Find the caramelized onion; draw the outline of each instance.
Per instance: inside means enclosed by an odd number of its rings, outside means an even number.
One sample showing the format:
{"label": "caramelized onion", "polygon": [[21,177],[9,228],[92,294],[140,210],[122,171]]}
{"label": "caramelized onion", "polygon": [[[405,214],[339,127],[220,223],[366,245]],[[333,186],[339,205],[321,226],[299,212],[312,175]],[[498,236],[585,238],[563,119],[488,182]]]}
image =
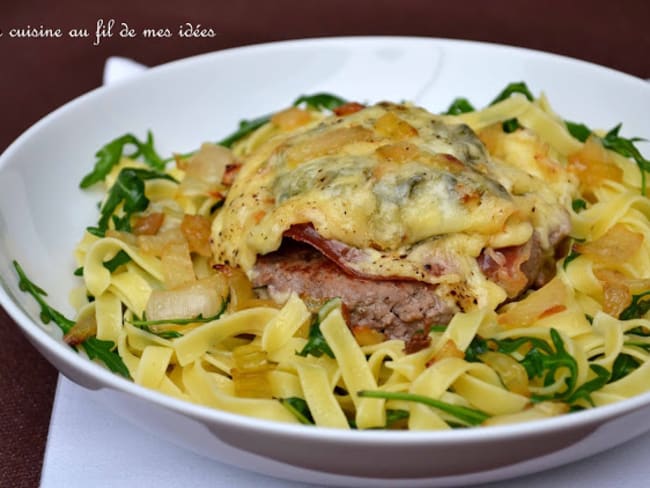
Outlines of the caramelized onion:
{"label": "caramelized onion", "polygon": [[543,287],[533,292],[523,299],[508,306],[507,310],[499,315],[498,322],[502,325],[508,327],[522,327],[530,325],[538,318],[562,311],[566,308],[565,303],[568,292],[567,288],[562,280],[558,276]]}
{"label": "caramelized onion", "polygon": [[165,320],[195,318],[199,316],[208,317],[216,315],[221,308],[222,301],[227,295],[226,283],[216,276],[204,279],[173,290],[153,290],[146,305],[146,320]]}
{"label": "caramelized onion", "polygon": [[617,223],[598,239],[585,243],[577,243],[573,246],[575,251],[588,257],[596,263],[601,264],[614,266],[627,261],[639,251],[644,241],[644,236],[639,233],[631,231],[626,225]]}

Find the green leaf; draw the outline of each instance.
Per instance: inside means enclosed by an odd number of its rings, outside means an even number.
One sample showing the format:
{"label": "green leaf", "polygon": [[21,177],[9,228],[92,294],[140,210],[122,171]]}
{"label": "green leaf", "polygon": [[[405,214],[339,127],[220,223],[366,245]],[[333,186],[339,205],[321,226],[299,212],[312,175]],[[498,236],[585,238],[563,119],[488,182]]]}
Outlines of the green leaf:
{"label": "green leaf", "polygon": [[468,99],[461,97],[457,97],[459,98],[454,99],[449,107],[446,112],[443,113],[443,115],[461,115],[459,114],[474,112],[475,110],[474,106],[470,103]]}
{"label": "green leaf", "polygon": [[600,389],[606,385],[609,381],[611,376],[609,371],[602,366],[595,364],[590,364],[590,368],[597,376],[591,380],[586,382],[574,390],[572,394],[567,397],[565,401],[570,404],[574,403],[581,399],[585,400],[593,406],[594,406],[593,400],[592,400],[590,395],[591,393]]}
{"label": "green leaf", "polygon": [[564,120],[565,124],[570,134],[576,139],[584,143],[592,133],[591,129],[585,125],[581,123],[577,123]]}
{"label": "green leaf", "polygon": [[[157,153],[154,147],[154,142],[152,133],[148,130],[147,138],[144,142],[140,140],[132,134],[128,133],[111,141],[97,151],[96,156],[96,161],[93,170],[83,178],[80,184],[80,188],[86,188],[100,181],[103,181],[114,166],[118,164],[123,157],[127,157],[131,159],[136,159],[140,157],[149,165],[156,170],[162,171],[165,167],[165,163]],[[129,154],[125,154],[125,148],[131,145],[136,147],[136,151]]]}
{"label": "green leaf", "polygon": [[627,354],[619,354],[616,358],[613,364],[611,376],[609,382],[614,382],[626,376],[631,373],[635,370],[640,366],[640,362],[635,358]]}
{"label": "green leaf", "polygon": [[[551,344],[543,339],[535,337],[521,337],[514,339],[487,339],[484,348],[511,355],[516,352],[522,353],[522,348],[528,348],[522,359],[517,360],[525,368],[529,378],[540,378],[546,387],[556,381],[557,373],[562,370],[569,373],[565,380],[566,386],[564,390],[552,395],[534,395],[530,398],[534,403],[546,400],[574,401],[581,398],[591,401],[589,394],[597,383],[595,382],[576,389],[578,374],[578,366],[576,360],[567,352],[562,339],[558,331],[552,328],[550,332]],[[598,365],[593,365],[598,376],[596,380],[602,383],[603,372]]]}
{"label": "green leaf", "polygon": [[491,106],[508,98],[512,95],[516,93],[523,94],[529,101],[533,101],[534,97],[527,86],[525,82],[512,82],[507,85],[496,97],[489,105]]}
{"label": "green leaf", "polygon": [[570,249],[569,254],[565,257],[562,265],[565,270],[570,263],[582,254],[575,250],[574,245],[575,242],[581,243],[585,242],[585,239],[571,238],[570,245]]}
{"label": "green leaf", "polygon": [[410,415],[409,411],[400,409],[386,409],[386,428],[390,428],[394,424],[403,420],[408,419]]}
{"label": "green leaf", "polygon": [[147,320],[146,316],[142,319],[135,318],[128,321],[133,325],[149,333],[165,339],[172,339],[184,336],[180,331],[165,329],[159,329],[158,326],[165,325],[186,325],[198,323],[206,323],[220,318],[226,310],[230,299],[226,298],[222,303],[218,312],[211,316],[205,317],[201,314],[195,317],[185,318],[151,320]]}
{"label": "green leaf", "polygon": [[[311,95],[303,95],[299,97],[293,102],[293,106],[297,106],[304,103],[309,107],[316,110],[322,110],[327,109],[331,110],[347,102],[343,98],[327,93],[318,93]],[[273,114],[269,114],[248,120],[241,120],[237,130],[220,141],[216,143],[229,148],[236,142],[250,134],[270,121]]]}
{"label": "green leaf", "polygon": [[267,123],[271,121],[271,115],[267,115],[249,120],[240,120],[239,127],[236,131],[220,141],[217,144],[230,148],[234,143],[248,135]]}
{"label": "green leaf", "polygon": [[195,317],[185,318],[164,319],[154,320],[139,319],[137,318],[129,320],[130,323],[138,328],[162,325],[187,325],[197,323],[207,323],[216,320],[221,317],[226,310],[229,300],[224,299],[218,312],[211,316],[205,317],[201,314]]}
{"label": "green leaf", "polygon": [[576,251],[572,248],[568,255],[565,257],[562,265],[565,270],[570,263],[581,255],[580,253]]}
{"label": "green leaf", "polygon": [[448,326],[443,324],[434,324],[429,327],[429,333],[432,332],[440,332],[444,333],[446,330]]}
{"label": "green leaf", "polygon": [[[624,157],[633,159],[639,168],[642,180],[641,185],[642,194],[646,196],[646,172],[650,172],[650,161],[644,158],[634,143],[646,140],[638,137],[629,138],[624,138],[618,135],[623,124],[619,124],[606,133],[604,138],[599,138],[604,147],[617,153]],[[583,124],[565,121],[568,130],[573,137],[584,143],[593,132],[590,128]]]}
{"label": "green leaf", "polygon": [[299,397],[290,397],[286,398],[280,399],[281,404],[291,412],[302,424],[309,425],[315,425],[315,423],[312,416],[307,403],[305,400]]}
{"label": "green leaf", "polygon": [[325,110],[332,110],[348,102],[339,96],[328,93],[316,93],[318,94],[306,95],[302,95],[293,102],[293,106],[298,106],[304,103],[309,108],[320,111]]}
{"label": "green leaf", "polygon": [[181,332],[174,330],[155,330],[148,326],[144,325],[139,327],[142,330],[149,333],[165,339],[173,339],[183,337],[183,335]]}
{"label": "green leaf", "polygon": [[84,341],[81,345],[88,356],[92,360],[97,359],[104,363],[111,371],[120,375],[128,379],[132,379],[128,369],[115,349],[115,344],[111,341],[106,341],[100,340],[95,337],[90,337]]}
{"label": "green leaf", "polygon": [[[97,227],[86,228],[88,232],[103,237],[111,219],[117,230],[130,231],[130,218],[134,213],[144,211],[150,202],[145,195],[145,180],[158,179],[176,180],[168,174],[139,168],[124,168],[120,172],[115,182],[109,191],[106,199],[100,210],[101,215]],[[122,205],[123,217],[118,217],[114,214],[120,205]]]}
{"label": "green leaf", "polygon": [[[41,307],[40,319],[46,324],[52,321],[57,324],[64,334],[68,333],[70,329],[74,326],[75,322],[67,318],[62,314],[49,306],[42,297],[48,294],[26,277],[26,273],[15,259],[13,263],[19,278],[19,288],[23,291],[31,294]],[[90,337],[84,341],[81,345],[90,359],[98,359],[104,363],[110,370],[127,378],[131,378],[128,370],[120,357],[114,350],[115,344],[110,341],[103,341],[99,340],[95,337]]]}
{"label": "green leaf", "polygon": [[469,362],[480,362],[479,356],[484,353],[490,350],[488,343],[488,341],[484,339],[477,335],[475,335],[469,345],[465,351],[465,360]]}
{"label": "green leaf", "polygon": [[43,298],[48,294],[28,278],[22,268],[15,259],[13,264],[19,278],[19,287],[21,291],[28,293],[37,301],[41,308],[40,317],[43,323],[47,324],[51,321],[55,323],[65,335],[71,329],[75,322],[67,318],[59,312],[48,305]]}
{"label": "green leaf", "polygon": [[[523,94],[529,101],[533,101],[534,97],[528,88],[525,82],[512,82],[507,85],[496,97],[489,105],[491,106],[508,98],[515,93]],[[516,118],[503,121],[502,127],[505,133],[511,133],[517,130],[520,126]]]}
{"label": "green leaf", "polygon": [[104,262],[103,266],[111,272],[114,272],[118,267],[127,263],[131,261],[131,257],[124,250],[120,250],[114,257],[109,260]]}
{"label": "green leaf", "polygon": [[373,398],[377,398],[389,400],[409,401],[423,404],[444,412],[469,425],[479,425],[489,418],[490,415],[477,409],[452,404],[426,396],[402,392],[393,392],[374,390],[364,390],[357,392],[358,397]]}
{"label": "green leaf", "polygon": [[619,136],[619,132],[621,128],[620,123],[609,131],[601,140],[605,148],[609,149],[625,157],[634,159],[641,173],[642,180],[641,189],[642,194],[646,196],[646,172],[650,171],[650,161],[644,158],[633,143],[646,140],[638,137],[626,138]]}
{"label": "green leaf", "polygon": [[310,355],[317,357],[321,357],[324,353],[331,358],[334,358],[334,354],[323,335],[320,329],[320,323],[317,319],[311,323],[307,342],[301,351],[297,351],[296,354],[303,357]]}
{"label": "green leaf", "polygon": [[643,317],[650,309],[650,299],[644,301],[644,297],[650,295],[650,291],[647,291],[640,294],[634,295],[632,297],[631,303],[620,313],[619,318],[621,320],[629,320]]}
{"label": "green leaf", "polygon": [[587,208],[587,202],[583,199],[577,198],[579,199],[574,199],[572,202],[572,207],[573,211],[577,213]]}
{"label": "green leaf", "polygon": [[297,355],[304,357],[311,355],[316,357],[320,357],[324,354],[334,359],[334,354],[323,335],[320,329],[320,324],[333,309],[341,306],[341,300],[337,297],[326,302],[319,310],[312,320],[310,328],[307,342],[301,351],[296,351]]}
{"label": "green leaf", "polygon": [[516,118],[512,118],[514,119],[509,119],[503,122],[502,124],[502,128],[505,133],[510,133],[515,132],[519,127],[520,129],[520,124]]}

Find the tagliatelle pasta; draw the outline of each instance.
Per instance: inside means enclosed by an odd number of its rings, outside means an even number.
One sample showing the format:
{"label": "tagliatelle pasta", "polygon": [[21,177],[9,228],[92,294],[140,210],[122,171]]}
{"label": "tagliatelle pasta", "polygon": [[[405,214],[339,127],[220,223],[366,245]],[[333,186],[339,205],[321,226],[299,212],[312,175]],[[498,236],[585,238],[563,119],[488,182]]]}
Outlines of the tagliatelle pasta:
{"label": "tagliatelle pasta", "polygon": [[[243,128],[221,146],[205,145],[193,155],[177,156],[168,164],[151,156],[152,141],[135,143],[139,151],[133,158],[122,157],[102,176],[107,192],[99,225],[88,230],[74,251],[89,302],[81,304],[77,320],[63,325],[66,340],[142,386],[191,402],[252,417],[333,428],[434,430],[535,420],[619,401],[649,390],[650,380],[650,240],[650,202],[647,197],[642,163],[622,156],[616,148],[631,141],[618,137],[618,129],[604,134],[561,120],[544,96],[534,99],[521,86],[482,110],[457,109],[440,116],[422,115],[409,105],[368,107],[373,133],[361,118],[363,107],[323,94],[306,98],[307,108],[291,108]],[[476,183],[479,193],[468,192],[462,203],[482,212],[490,191],[496,196],[488,204],[501,223],[486,223],[468,213],[468,225],[449,220],[433,238],[419,234],[406,244],[394,240],[398,231],[392,220],[374,224],[388,237],[363,248],[364,236],[355,236],[357,245],[344,253],[337,248],[344,238],[321,223],[317,200],[280,208],[281,203],[310,190],[300,186],[311,177],[306,166],[326,160],[338,165],[333,177],[343,203],[346,187],[357,176],[336,161],[341,146],[358,165],[369,150],[384,162],[403,198],[416,198],[419,168],[406,185],[399,178],[413,160],[444,169],[445,192],[462,192]],[[322,301],[309,294],[252,285],[253,265],[278,235],[312,245],[361,283],[390,282],[403,264],[407,282],[420,281],[457,309],[407,334],[365,323],[340,297]],[[413,142],[424,133],[417,117],[460,131],[451,156],[430,140],[418,148]],[[261,185],[254,195],[260,207],[236,206],[238,193],[248,181],[267,177],[265,171],[278,171],[273,196]],[[396,198],[379,185],[374,190],[382,215],[400,215],[417,223],[419,209],[399,209]],[[345,232],[355,233],[369,200],[359,193],[354,208],[342,208],[353,222]],[[536,246],[551,257],[535,276],[526,274]],[[314,223],[315,231],[286,224],[298,207],[303,222]],[[567,238],[557,237],[562,221],[558,208],[571,218]],[[364,259],[387,266],[387,273],[378,279]],[[284,164],[291,171],[305,171],[303,181],[285,179]],[[380,181],[379,166],[368,166],[365,174]],[[523,249],[527,254],[511,268],[508,263]],[[433,262],[439,274],[420,275]],[[335,127],[329,135],[320,135],[334,119]],[[450,205],[441,189],[440,205]],[[499,183],[481,180],[487,173]],[[242,232],[226,238],[233,227]]]}

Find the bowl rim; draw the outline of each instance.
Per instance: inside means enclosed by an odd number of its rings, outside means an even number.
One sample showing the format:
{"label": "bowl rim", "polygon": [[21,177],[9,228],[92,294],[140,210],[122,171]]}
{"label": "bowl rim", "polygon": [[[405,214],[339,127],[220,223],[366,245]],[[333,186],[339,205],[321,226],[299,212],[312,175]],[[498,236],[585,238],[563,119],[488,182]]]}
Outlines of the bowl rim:
{"label": "bowl rim", "polygon": [[[290,424],[244,416],[181,400],[143,387],[116,374],[69,348],[47,331],[47,327],[32,319],[19,304],[20,300],[13,297],[5,280],[18,278],[14,275],[0,276],[0,304],[28,339],[80,374],[92,377],[94,382],[101,384],[98,389],[108,388],[126,393],[213,425],[226,424],[230,427],[298,438],[352,443],[362,445],[388,442],[395,444],[431,445],[438,443],[492,442],[504,438],[527,437],[536,434],[562,431],[569,427],[581,427],[600,423],[606,420],[650,405],[650,391],[615,403],[551,418],[513,424],[441,431],[348,430]],[[184,69],[196,63],[211,63],[214,59],[260,53],[284,47],[313,48],[328,44],[416,42],[447,47],[463,47],[473,49],[501,50],[515,54],[538,57],[546,60],[580,65],[629,82],[643,84],[650,91],[650,83],[636,76],[588,61],[567,56],[518,46],[470,40],[416,36],[360,36],[311,37],[244,45],[195,55],[171,61],[151,68],[136,77],[93,89],[73,99],[44,116],[25,131],[0,154],[0,175],[14,154],[42,128],[55,121],[65,113],[93,98],[107,96],[116,88],[145,80],[153,80],[163,73]]]}

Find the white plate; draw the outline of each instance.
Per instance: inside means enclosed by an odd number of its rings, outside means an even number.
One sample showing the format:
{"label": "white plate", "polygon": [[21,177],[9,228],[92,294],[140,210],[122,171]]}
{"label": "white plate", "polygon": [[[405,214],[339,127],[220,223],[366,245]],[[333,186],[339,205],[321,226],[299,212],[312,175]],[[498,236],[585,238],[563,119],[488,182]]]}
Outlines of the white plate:
{"label": "white plate", "polygon": [[41,352],[69,378],[92,390],[97,399],[137,424],[189,449],[228,463],[278,477],[331,485],[362,486],[449,486],[496,480],[549,468],[600,452],[650,429],[650,393],[606,407],[539,422],[502,427],[445,432],[350,432],[281,425],[237,416],[185,403],[139,387],[78,356],[38,322],[38,308],[31,297],[19,291],[11,260],[17,259],[31,278],[50,293],[49,303],[69,316],[73,312],[67,301],[68,290],[75,285],[71,252],[86,226],[95,223],[98,194],[78,190],[78,183],[93,164],[96,149],[126,131],[142,136],[151,128],[161,154],[190,150],[207,140],[216,140],[230,132],[241,118],[257,116],[287,106],[298,94],[329,91],[357,101],[411,100],[435,112],[444,110],[455,96],[467,96],[477,107],[487,104],[508,82],[525,80],[534,93],[545,92],[558,112],[568,119],[607,129],[623,120],[623,135],[650,135],[650,87],[643,81],[605,68],[557,56],[509,47],[449,40],[374,37],[293,41],[234,49],[192,58],[156,68],[133,80],[97,90],[70,103],[43,119],[17,140],[0,159],[0,302]]}

